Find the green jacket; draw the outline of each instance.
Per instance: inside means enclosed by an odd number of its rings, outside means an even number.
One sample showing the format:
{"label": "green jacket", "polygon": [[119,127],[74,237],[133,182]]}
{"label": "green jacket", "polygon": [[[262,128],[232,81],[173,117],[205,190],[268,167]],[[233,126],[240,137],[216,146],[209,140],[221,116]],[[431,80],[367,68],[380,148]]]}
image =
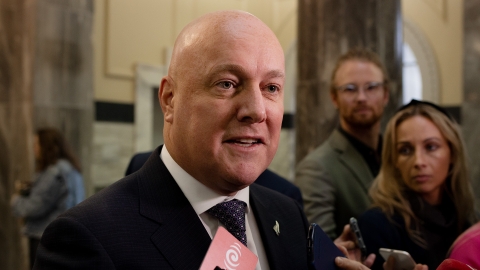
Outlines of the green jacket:
{"label": "green jacket", "polygon": [[363,213],[370,205],[371,201],[368,195],[368,190],[374,178],[367,164],[361,155],[351,144],[345,136],[335,129],[328,139],[316,149],[310,153],[297,165],[296,172],[295,183],[301,190],[304,202],[304,209],[309,222],[317,223],[332,239],[337,237],[342,233],[344,225],[348,224],[350,217],[357,217]]}

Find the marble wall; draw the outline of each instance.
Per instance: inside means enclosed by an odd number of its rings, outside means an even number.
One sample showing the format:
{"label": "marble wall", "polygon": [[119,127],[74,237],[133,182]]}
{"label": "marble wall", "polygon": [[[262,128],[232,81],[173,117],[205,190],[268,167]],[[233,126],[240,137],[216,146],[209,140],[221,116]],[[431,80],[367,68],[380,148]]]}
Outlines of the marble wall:
{"label": "marble wall", "polygon": [[97,121],[93,125],[93,143],[91,165],[91,177],[95,192],[107,186],[124,177],[127,166],[134,153],[134,125],[131,123],[122,123]]}
{"label": "marble wall", "polygon": [[35,35],[35,1],[29,0],[0,0],[0,50],[0,180],[0,269],[7,270],[28,269],[28,255],[26,239],[21,235],[20,229],[21,221],[14,216],[10,210],[10,202],[11,196],[14,192],[14,182],[20,180],[30,180],[33,171],[32,130],[32,89]]}
{"label": "marble wall", "polygon": [[379,0],[336,1],[324,0],[312,1],[306,0],[299,0],[298,13],[303,15],[298,17],[298,70],[296,128],[296,160],[300,161],[303,157],[323,142],[337,125],[337,114],[329,95],[329,85],[331,73],[338,57],[350,48],[359,46],[366,47],[378,53],[385,64],[391,80],[390,100],[383,119],[383,126],[401,102],[402,76],[402,26],[400,0],[389,1]]}
{"label": "marble wall", "polygon": [[14,217],[9,209],[9,201],[14,189],[14,180],[30,180],[33,174],[33,130],[38,127],[53,126],[62,130],[82,162],[84,175],[88,181],[90,158],[91,131],[93,120],[92,46],[91,41],[92,30],[93,0],[0,0],[0,39],[5,42],[0,42],[0,148],[2,152],[0,165],[0,269],[28,269],[28,251],[25,239],[20,234],[21,223],[19,219]]}
{"label": "marble wall", "polygon": [[480,124],[478,116],[480,115],[480,50],[479,46],[480,42],[480,0],[464,0],[464,64],[463,68],[464,88],[464,101],[462,104],[462,127],[469,159],[469,167],[471,171],[473,187],[477,202],[477,208],[480,209],[480,162],[480,151],[477,150],[480,148]]}
{"label": "marble wall", "polygon": [[92,41],[93,15],[93,0],[37,0],[36,43],[34,73],[34,127],[54,126],[62,131],[73,148],[82,165],[82,171],[89,196],[93,193],[93,187],[90,183],[90,174],[92,131],[94,114],[93,105],[93,50]]}

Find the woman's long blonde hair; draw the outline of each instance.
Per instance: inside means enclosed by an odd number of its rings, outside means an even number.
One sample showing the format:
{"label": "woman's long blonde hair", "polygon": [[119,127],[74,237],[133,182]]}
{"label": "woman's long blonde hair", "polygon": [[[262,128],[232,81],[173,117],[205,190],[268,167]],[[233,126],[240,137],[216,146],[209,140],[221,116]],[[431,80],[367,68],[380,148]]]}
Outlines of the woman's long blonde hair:
{"label": "woman's long blonde hair", "polygon": [[372,185],[369,191],[374,207],[379,207],[387,216],[392,222],[392,216],[396,213],[403,217],[407,231],[413,241],[421,246],[426,247],[425,239],[421,235],[419,229],[419,221],[413,212],[406,196],[407,187],[402,179],[400,172],[395,165],[398,157],[396,143],[396,129],[403,121],[414,116],[422,116],[432,121],[440,131],[446,139],[451,151],[451,158],[452,164],[445,185],[445,189],[455,205],[458,222],[459,230],[464,227],[466,223],[474,221],[474,201],[468,175],[467,168],[464,145],[458,125],[448,116],[437,108],[436,105],[422,102],[415,102],[414,104],[405,107],[396,113],[388,123],[386,128],[382,156],[382,165],[379,173]]}

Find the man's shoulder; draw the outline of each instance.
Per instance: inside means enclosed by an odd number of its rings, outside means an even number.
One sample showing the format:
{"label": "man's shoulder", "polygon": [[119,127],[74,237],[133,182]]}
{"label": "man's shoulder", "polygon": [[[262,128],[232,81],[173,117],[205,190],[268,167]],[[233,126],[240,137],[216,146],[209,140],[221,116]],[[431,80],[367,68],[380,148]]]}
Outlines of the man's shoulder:
{"label": "man's shoulder", "polygon": [[286,196],[282,196],[282,194],[263,185],[262,185],[255,182],[254,183],[250,185],[250,192],[252,192],[254,194],[258,194],[267,195],[275,197],[277,196],[283,199]]}
{"label": "man's shoulder", "polygon": [[303,164],[310,164],[310,163],[326,165],[333,162],[337,162],[337,158],[334,158],[339,156],[341,152],[339,146],[345,146],[342,144],[349,143],[344,138],[342,134],[335,129],[330,136],[325,141],[306,156],[299,164],[300,167]]}
{"label": "man's shoulder", "polygon": [[301,204],[304,204],[301,200],[301,193],[299,188],[292,183],[286,179],[275,173],[267,169],[258,177],[255,183],[279,192],[296,200]]}
{"label": "man's shoulder", "polygon": [[135,154],[131,159],[127,168],[125,175],[128,175],[133,173],[139,170],[146,162],[150,156],[153,152],[151,150],[150,152],[146,152],[140,153]]}
{"label": "man's shoulder", "polygon": [[264,204],[268,208],[272,207],[280,209],[284,208],[288,208],[296,211],[297,208],[301,209],[301,205],[296,201],[294,199],[276,191],[258,184],[254,182],[250,187],[251,198],[252,196],[254,199]]}
{"label": "man's shoulder", "polygon": [[[148,185],[152,188],[152,184],[146,183],[160,181],[160,176],[154,180],[146,178],[140,173],[134,173],[117,181],[109,186],[103,189],[60,215],[57,219],[62,219],[65,224],[69,224],[73,223],[80,224],[96,236],[107,242],[115,240],[108,235],[109,231],[121,229],[125,231],[131,230],[133,225],[139,228],[151,228],[154,224],[141,212],[151,205],[151,197],[146,197],[145,189],[142,185]],[[163,213],[164,209],[161,205],[157,205],[157,213]]]}
{"label": "man's shoulder", "polygon": [[83,220],[94,218],[102,218],[110,215],[114,212],[118,212],[118,210],[123,208],[123,212],[128,209],[137,207],[139,201],[134,199],[138,196],[137,176],[133,175],[122,178],[109,186],[104,188],[95,194],[85,200],[76,206],[70,209],[60,216],[70,217],[74,219]]}

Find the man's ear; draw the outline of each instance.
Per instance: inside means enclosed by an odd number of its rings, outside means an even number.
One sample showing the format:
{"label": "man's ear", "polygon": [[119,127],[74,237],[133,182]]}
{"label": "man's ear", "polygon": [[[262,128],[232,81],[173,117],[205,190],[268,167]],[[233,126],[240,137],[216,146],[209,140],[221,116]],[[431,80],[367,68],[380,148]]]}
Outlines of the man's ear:
{"label": "man's ear", "polygon": [[162,79],[158,93],[158,99],[164,115],[164,120],[169,123],[173,123],[174,105],[174,85],[172,79],[167,76],[166,76],[162,78]]}
{"label": "man's ear", "polygon": [[384,94],[384,106],[385,108],[388,104],[389,100],[389,89],[387,88],[383,90],[385,91]]}
{"label": "man's ear", "polygon": [[338,99],[338,94],[331,91],[330,94],[331,99],[333,104],[334,104],[335,108],[338,109],[338,102],[337,97]]}

